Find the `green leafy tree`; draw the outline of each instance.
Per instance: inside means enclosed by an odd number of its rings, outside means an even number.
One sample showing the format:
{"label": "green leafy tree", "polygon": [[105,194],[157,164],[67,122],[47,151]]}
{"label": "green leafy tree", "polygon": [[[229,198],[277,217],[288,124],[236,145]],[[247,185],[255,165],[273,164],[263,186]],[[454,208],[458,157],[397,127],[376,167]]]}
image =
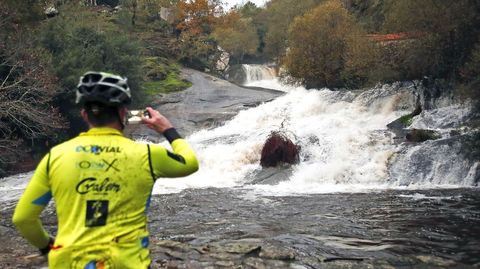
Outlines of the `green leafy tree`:
{"label": "green leafy tree", "polygon": [[367,51],[373,48],[366,39],[362,38],[363,34],[355,24],[352,17],[339,1],[327,1],[306,14],[295,19],[288,31],[289,48],[284,62],[288,73],[294,78],[304,83],[308,88],[331,87],[341,87],[347,85],[347,78],[353,85],[362,82],[368,77],[368,68],[374,55],[368,55]]}
{"label": "green leafy tree", "polygon": [[385,14],[386,19],[384,28],[386,32],[405,32],[413,38],[410,44],[406,43],[400,48],[404,53],[399,52],[397,66],[411,71],[407,73],[400,71],[405,78],[419,78],[426,75],[434,77],[447,77],[455,75],[459,67],[463,66],[480,35],[480,19],[478,15],[480,8],[478,1],[467,0],[449,1],[438,1],[434,0],[416,1],[412,0],[396,1],[387,1]]}
{"label": "green leafy tree", "polygon": [[96,13],[87,12],[81,6],[70,6],[63,10],[61,15],[49,20],[38,32],[39,40],[39,45],[52,54],[52,62],[55,68],[55,73],[63,90],[62,94],[57,97],[57,101],[61,106],[61,110],[73,124],[69,134],[74,135],[83,129],[82,121],[77,116],[77,111],[72,111],[75,90],[79,78],[85,71],[94,70],[112,72],[128,77],[132,91],[133,99],[136,104],[142,103],[144,96],[140,87],[143,81],[142,68],[141,48],[135,38],[98,18]]}
{"label": "green leafy tree", "polygon": [[260,13],[262,9],[256,6],[256,4],[250,1],[249,1],[244,4],[245,5],[236,6],[235,5],[234,10],[240,13],[242,18],[252,18],[256,17]]}
{"label": "green leafy tree", "polygon": [[266,3],[266,17],[267,23],[266,23],[265,46],[265,52],[270,58],[279,60],[285,55],[286,49],[289,44],[287,44],[287,37],[288,27],[297,16],[302,15],[316,5],[318,3],[313,0],[274,0]]}

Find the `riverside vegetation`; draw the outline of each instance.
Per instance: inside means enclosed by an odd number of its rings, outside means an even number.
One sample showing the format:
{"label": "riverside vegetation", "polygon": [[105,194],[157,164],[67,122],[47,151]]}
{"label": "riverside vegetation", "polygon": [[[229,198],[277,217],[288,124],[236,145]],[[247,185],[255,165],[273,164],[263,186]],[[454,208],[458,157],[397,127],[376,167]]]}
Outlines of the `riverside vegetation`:
{"label": "riverside vegetation", "polygon": [[[229,52],[229,63],[275,62],[287,78],[311,88],[322,87],[356,89],[387,82],[424,79],[442,81],[458,95],[479,100],[480,66],[480,2],[473,0],[443,1],[345,0],[270,0],[261,8],[250,2],[225,11],[220,0],[104,0],[90,1],[76,0],[22,1],[7,0],[0,2],[0,147],[3,151],[0,157],[0,175],[5,175],[14,168],[18,171],[18,163],[26,159],[36,160],[52,145],[76,134],[84,128],[73,107],[73,90],[81,73],[90,70],[104,70],[128,76],[134,94],[135,106],[153,102],[155,95],[180,90],[191,86],[178,75],[182,65],[202,70],[207,69],[221,77],[225,70],[217,65],[224,51]],[[53,6],[60,12],[55,16],[45,16],[44,9]],[[161,8],[168,8],[170,16],[160,18]]]}

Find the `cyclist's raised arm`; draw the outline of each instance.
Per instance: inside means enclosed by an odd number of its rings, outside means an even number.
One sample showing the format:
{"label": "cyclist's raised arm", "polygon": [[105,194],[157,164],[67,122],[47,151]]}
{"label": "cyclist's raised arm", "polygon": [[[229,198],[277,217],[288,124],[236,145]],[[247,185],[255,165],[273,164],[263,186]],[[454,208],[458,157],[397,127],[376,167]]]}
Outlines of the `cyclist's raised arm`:
{"label": "cyclist's raised arm", "polygon": [[172,146],[173,152],[168,150],[161,146],[157,145],[149,145],[149,159],[153,175],[155,178],[162,177],[180,177],[189,175],[198,170],[198,161],[193,150],[186,140],[183,139],[173,127],[169,120],[157,111],[149,107],[147,109],[150,115],[149,119],[145,117],[142,121],[150,128],[157,131],[158,133],[163,134]]}

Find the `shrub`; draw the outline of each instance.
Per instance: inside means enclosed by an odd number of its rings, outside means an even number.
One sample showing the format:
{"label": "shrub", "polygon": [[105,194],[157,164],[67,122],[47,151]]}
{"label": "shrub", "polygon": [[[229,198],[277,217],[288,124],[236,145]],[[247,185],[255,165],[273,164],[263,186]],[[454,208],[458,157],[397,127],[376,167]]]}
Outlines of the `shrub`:
{"label": "shrub", "polygon": [[296,18],[290,27],[288,33],[289,49],[285,58],[285,64],[288,74],[294,78],[304,83],[307,88],[334,87],[342,87],[348,84],[357,86],[367,80],[369,68],[375,56],[370,54],[374,45],[370,45],[345,8],[337,1],[329,1],[320,5],[303,16]]}

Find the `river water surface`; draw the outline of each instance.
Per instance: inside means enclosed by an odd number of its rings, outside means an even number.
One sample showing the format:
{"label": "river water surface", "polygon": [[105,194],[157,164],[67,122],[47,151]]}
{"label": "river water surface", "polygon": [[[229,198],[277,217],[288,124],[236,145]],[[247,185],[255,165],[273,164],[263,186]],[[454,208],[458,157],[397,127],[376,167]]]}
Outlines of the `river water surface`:
{"label": "river water surface", "polygon": [[[480,263],[480,191],[473,189],[460,189],[403,191],[399,190],[362,193],[340,193],[285,196],[263,196],[251,190],[239,189],[214,189],[188,190],[178,195],[161,195],[156,201],[160,213],[151,219],[153,229],[159,231],[155,238],[185,241],[195,245],[201,245],[226,240],[252,240],[259,239],[263,242],[285,247],[294,251],[298,263],[309,268],[322,268],[327,260],[386,260],[396,268],[463,268]],[[441,261],[426,267],[424,262],[437,258]]]}

